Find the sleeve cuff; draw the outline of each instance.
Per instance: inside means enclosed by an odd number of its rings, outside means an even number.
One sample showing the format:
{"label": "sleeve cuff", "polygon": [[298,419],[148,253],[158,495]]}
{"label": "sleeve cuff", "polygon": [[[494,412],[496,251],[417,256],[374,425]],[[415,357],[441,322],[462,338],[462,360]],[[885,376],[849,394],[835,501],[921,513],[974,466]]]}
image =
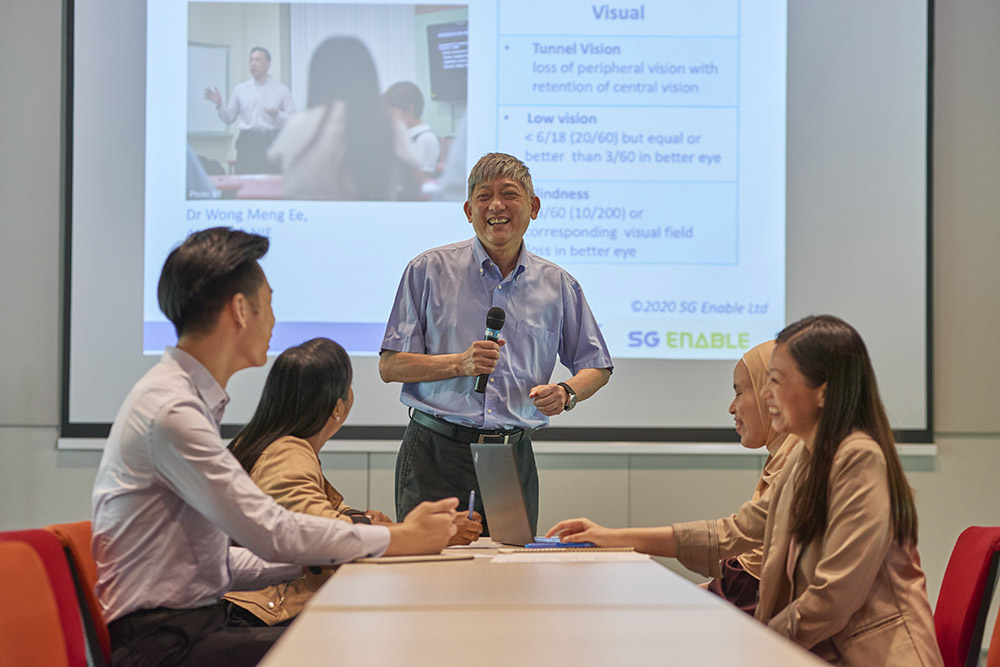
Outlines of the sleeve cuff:
{"label": "sleeve cuff", "polygon": [[722,574],[720,561],[717,529],[715,521],[702,520],[673,525],[677,560],[690,570],[709,577],[721,578]]}

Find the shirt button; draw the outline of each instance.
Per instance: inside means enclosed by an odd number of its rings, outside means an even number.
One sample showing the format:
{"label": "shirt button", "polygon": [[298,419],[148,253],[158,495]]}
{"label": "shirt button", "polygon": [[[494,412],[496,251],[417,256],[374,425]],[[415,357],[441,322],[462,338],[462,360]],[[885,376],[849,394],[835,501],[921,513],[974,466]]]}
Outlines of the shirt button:
{"label": "shirt button", "polygon": [[489,383],[493,383],[494,382],[494,378],[490,377],[489,381],[491,382]]}
{"label": "shirt button", "polygon": [[497,289],[500,290],[502,289],[502,285],[498,285]]}
{"label": "shirt button", "polygon": [[486,411],[490,414],[493,412],[491,411],[493,410],[489,409]]}
{"label": "shirt button", "polygon": [[267,604],[268,608],[272,608],[275,606],[273,601],[269,601]]}

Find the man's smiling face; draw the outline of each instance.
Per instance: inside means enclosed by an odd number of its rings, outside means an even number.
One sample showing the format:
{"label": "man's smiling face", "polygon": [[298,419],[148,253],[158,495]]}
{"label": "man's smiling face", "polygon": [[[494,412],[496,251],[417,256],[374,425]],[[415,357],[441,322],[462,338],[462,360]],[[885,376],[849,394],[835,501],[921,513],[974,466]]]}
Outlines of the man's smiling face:
{"label": "man's smiling face", "polygon": [[541,204],[537,197],[531,197],[519,182],[511,178],[501,176],[477,185],[470,200],[465,203],[465,212],[474,229],[477,236],[489,255],[496,261],[501,256],[518,253],[524,235],[531,220],[536,218]]}

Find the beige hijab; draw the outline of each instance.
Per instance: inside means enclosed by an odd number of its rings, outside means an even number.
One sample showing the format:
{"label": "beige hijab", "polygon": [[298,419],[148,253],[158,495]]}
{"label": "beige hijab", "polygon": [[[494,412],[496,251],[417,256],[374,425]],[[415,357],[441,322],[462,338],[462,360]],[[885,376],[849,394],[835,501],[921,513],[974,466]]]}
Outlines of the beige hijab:
{"label": "beige hijab", "polygon": [[761,422],[765,428],[765,445],[770,455],[765,465],[754,496],[756,497],[771,484],[783,465],[796,440],[794,436],[776,432],[771,425],[770,414],[760,393],[767,379],[770,356],[775,346],[775,342],[770,340],[753,347],[743,355],[742,359],[748,370]]}
{"label": "beige hijab", "polygon": [[[760,393],[766,382],[770,357],[776,343],[772,340],[755,346],[745,353],[742,359],[748,370],[761,421],[765,428],[765,446],[770,453],[753,494],[752,499],[757,500],[772,487],[793,448],[799,440],[796,436],[775,432],[771,425],[770,414]],[[763,546],[755,550],[741,554],[737,559],[746,571],[756,578],[760,578],[763,555]]]}

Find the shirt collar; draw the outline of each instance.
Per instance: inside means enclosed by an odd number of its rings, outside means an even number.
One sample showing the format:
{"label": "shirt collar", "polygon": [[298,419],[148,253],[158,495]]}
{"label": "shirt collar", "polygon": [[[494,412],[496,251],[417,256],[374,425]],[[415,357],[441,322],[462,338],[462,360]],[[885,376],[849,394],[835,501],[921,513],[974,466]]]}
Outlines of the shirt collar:
{"label": "shirt collar", "polygon": [[198,359],[181,349],[173,346],[167,346],[160,360],[175,363],[190,376],[195,387],[202,399],[211,409],[217,420],[221,420],[224,410],[230,399],[227,393]]}
{"label": "shirt collar", "polygon": [[[483,274],[487,265],[495,265],[482,245],[478,237],[473,237],[472,249],[476,264],[480,269],[480,274]],[[525,271],[530,261],[530,256],[522,239],[522,241],[516,267],[512,273],[510,278],[515,279]]]}

